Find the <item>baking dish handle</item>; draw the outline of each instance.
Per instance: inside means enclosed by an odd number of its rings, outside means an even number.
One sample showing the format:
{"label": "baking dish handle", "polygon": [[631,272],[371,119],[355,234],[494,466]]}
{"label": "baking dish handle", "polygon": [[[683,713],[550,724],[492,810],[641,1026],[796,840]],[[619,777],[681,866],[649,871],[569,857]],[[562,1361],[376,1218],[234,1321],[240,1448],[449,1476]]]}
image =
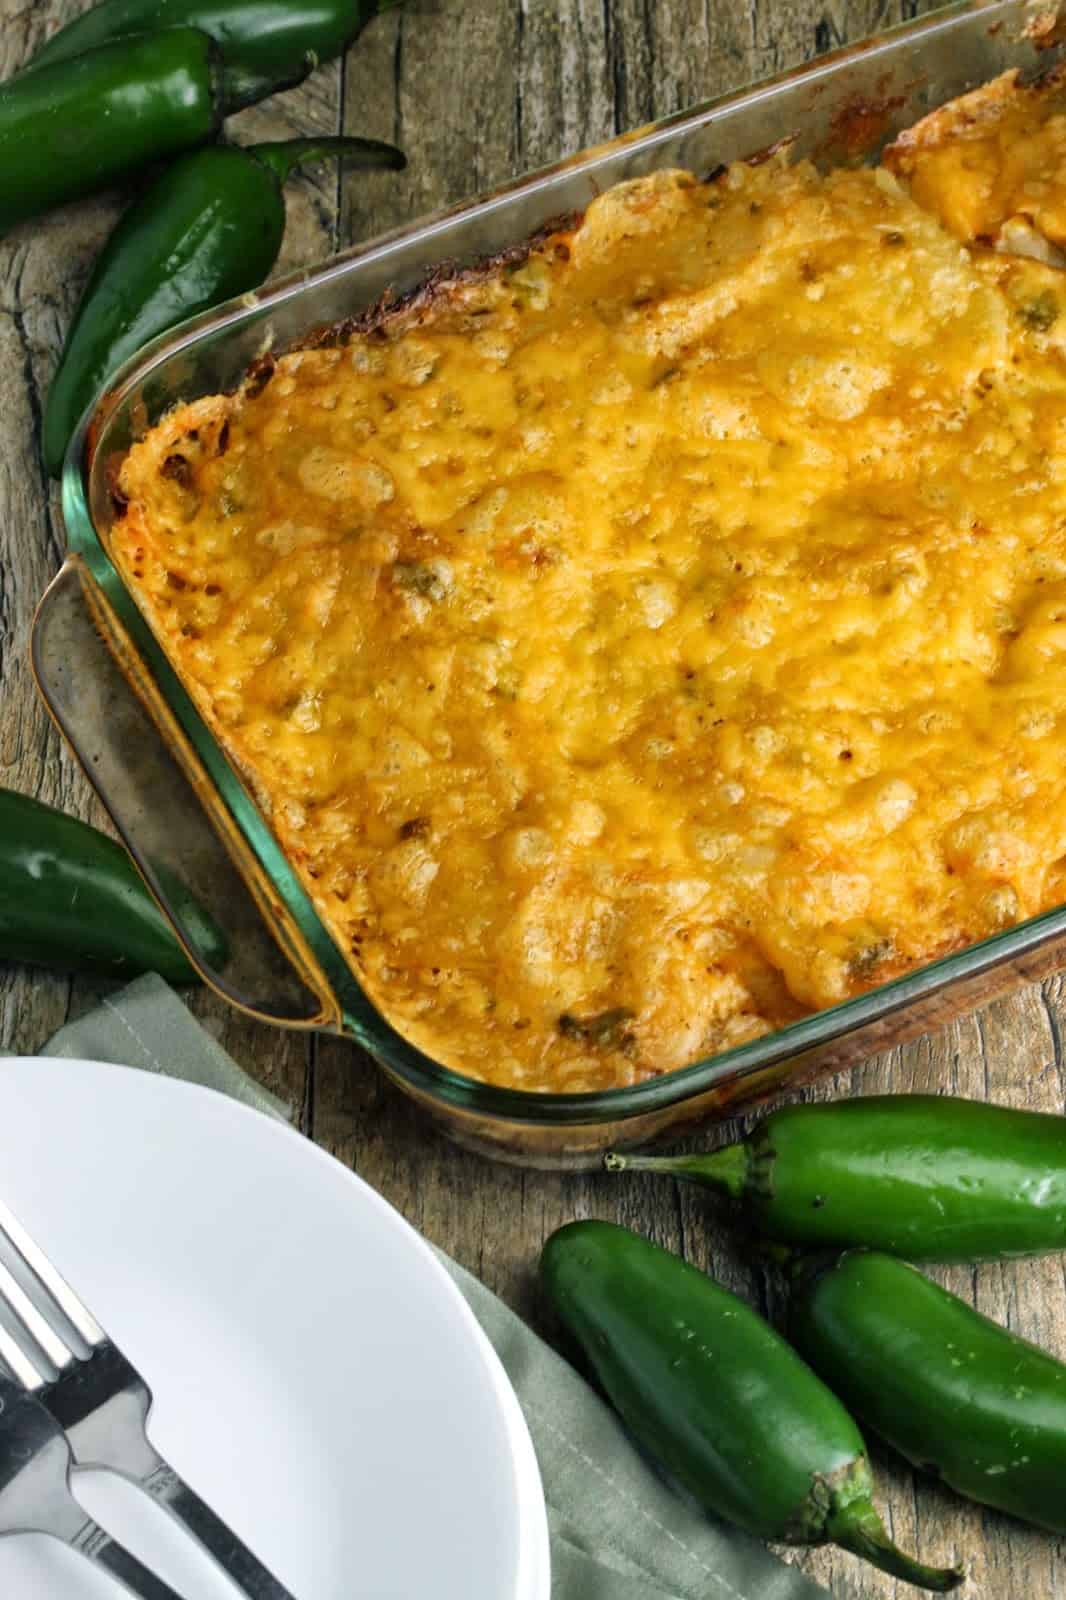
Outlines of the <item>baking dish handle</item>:
{"label": "baking dish handle", "polygon": [[[251,849],[217,795],[213,782],[140,661],[123,625],[80,556],[69,556],[39,603],[32,630],[31,665],[45,705],[108,812],[142,877],[202,980],[233,1005],[260,1020],[291,1027],[342,1030],[342,1013],[328,982]],[[198,953],[160,883],[157,868],[169,869],[210,912],[226,935],[228,952],[222,971],[214,971]]]}

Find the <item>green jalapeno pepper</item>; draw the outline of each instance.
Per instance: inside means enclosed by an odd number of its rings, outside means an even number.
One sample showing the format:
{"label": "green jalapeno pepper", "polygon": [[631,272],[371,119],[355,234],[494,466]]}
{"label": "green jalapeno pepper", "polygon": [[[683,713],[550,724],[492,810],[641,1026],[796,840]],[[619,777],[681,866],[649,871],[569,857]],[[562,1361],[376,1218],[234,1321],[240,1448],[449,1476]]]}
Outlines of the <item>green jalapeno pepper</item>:
{"label": "green jalapeno pepper", "polygon": [[[199,978],[124,849],[117,842],[88,825],[24,795],[0,789],[0,958],[69,971],[79,971],[114,977],[132,977],[150,970],[175,983],[198,982]],[[156,869],[160,884],[200,956],[216,971],[226,962],[226,940],[217,925],[178,879],[161,867]]]}
{"label": "green jalapeno pepper", "polygon": [[215,38],[223,52],[222,95],[226,115],[300,81],[315,67],[342,54],[372,17],[400,0],[102,0],[56,32],[36,53],[31,68],[66,59],[122,36],[187,25],[198,28]]}
{"label": "green jalapeno pepper", "polygon": [[1066,1248],[1066,1118],[939,1096],[899,1095],[779,1108],[760,1122],[746,1140],[706,1154],[661,1158],[612,1155],[605,1159],[609,1169],[652,1171],[702,1184],[734,1201],[748,1226],[768,1240],[805,1247],[863,1245],[916,1260],[963,1261],[1009,1257]]}
{"label": "green jalapeno pepper", "polygon": [[159,160],[211,140],[221,123],[218,45],[204,33],[187,27],[107,44],[83,56],[28,72],[0,85],[0,230],[68,201],[98,190]]}
{"label": "green jalapeno pepper", "polygon": [[902,1261],[883,1254],[859,1250],[799,1265],[788,1331],[792,1341],[855,1413],[916,1467],[934,1473],[959,1494],[1055,1532],[1066,1533],[1066,1365],[994,1323]]}
{"label": "green jalapeno pepper", "polygon": [[196,313],[259,286],[268,275],[280,249],[286,222],[282,183],[298,162],[343,155],[364,167],[403,167],[403,154],[389,145],[359,138],[304,138],[244,148],[221,145],[194,152],[174,162],[126,211],[101,252],[73,320],[45,406],[42,452],[49,472],[58,474],[69,438],[82,413],[122,362],[149,340]]}
{"label": "green jalapeno pepper", "polygon": [[845,1408],[787,1343],[747,1305],[699,1271],[622,1227],[598,1221],[579,1221],[561,1228],[547,1240],[541,1259],[542,1278],[569,1332],[577,1339],[607,1395],[636,1439],[708,1509],[764,1539],[809,1545],[835,1542],[903,1580],[941,1592],[963,1581],[959,1570],[924,1567],[892,1545],[871,1499],[872,1483],[862,1437]]}

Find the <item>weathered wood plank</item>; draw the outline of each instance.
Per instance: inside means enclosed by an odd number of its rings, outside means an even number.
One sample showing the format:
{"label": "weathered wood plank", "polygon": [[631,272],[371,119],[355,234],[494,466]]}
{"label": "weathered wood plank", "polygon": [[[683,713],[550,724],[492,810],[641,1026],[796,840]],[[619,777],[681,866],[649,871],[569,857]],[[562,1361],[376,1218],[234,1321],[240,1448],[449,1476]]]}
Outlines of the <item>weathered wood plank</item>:
{"label": "weathered wood plank", "polygon": [[[36,602],[61,562],[64,546],[56,494],[43,475],[39,455],[40,415],[66,327],[96,253],[118,215],[123,197],[113,193],[54,213],[15,230],[0,241],[0,757],[0,784],[24,790],[102,826],[108,825],[81,772],[54,730],[34,689],[28,663],[29,631]],[[301,1107],[305,1100],[309,1043],[303,1036],[258,1026],[203,990],[189,996],[191,1008],[237,1058],[249,1064],[266,1083]],[[101,985],[0,965],[0,1045],[29,1053],[69,1016],[85,1009],[102,991]],[[318,72],[310,82],[232,120],[229,131],[242,142],[290,136],[299,131],[337,132],[340,126],[340,64]],[[313,263],[334,250],[337,239],[337,181],[335,171],[323,168],[294,180],[288,190],[289,222],[279,272]],[[59,0],[25,7],[0,0],[0,80],[14,72],[56,25],[85,7]]]}
{"label": "weathered wood plank", "polygon": [[[395,140],[406,148],[412,164],[404,177],[352,174],[339,181],[328,166],[295,181],[289,192],[290,225],[279,271],[310,263],[341,245],[471,194],[603,137],[794,63],[925,8],[910,0],[549,0],[418,0],[407,9],[375,20],[343,67],[326,68],[301,88],[237,119],[231,132],[243,140],[338,128]],[[260,1028],[202,994],[193,1008],[243,1064],[301,1104],[309,1052],[316,1063],[308,1112],[315,1138],[358,1169],[413,1221],[549,1334],[552,1326],[535,1288],[533,1268],[542,1239],[570,1217],[595,1214],[633,1225],[709,1269],[777,1317],[782,1307],[781,1287],[744,1259],[698,1192],[648,1180],[526,1172],[494,1165],[447,1144],[353,1046]],[[63,550],[54,499],[40,473],[36,442],[42,401],[80,285],[119,205],[115,196],[67,209],[0,240],[0,780],[101,821],[86,783],[48,724],[30,682],[25,653],[32,608]],[[1056,978],[809,1091],[815,1097],[893,1089],[936,1089],[1062,1112],[1066,983]],[[974,1575],[970,1593],[991,1600],[1045,1600],[1066,1593],[1062,1543],[972,1508],[914,1476],[878,1449],[875,1453],[893,1532],[932,1559],[966,1558]],[[1056,1256],[1044,1262],[939,1274],[983,1310],[1066,1357],[1066,1278]],[[0,966],[0,1046],[27,1050],[98,992],[90,985]],[[53,27],[82,7],[82,0],[0,0],[0,78],[14,70]],[[844,1600],[885,1600],[903,1589],[832,1551],[797,1558]],[[705,1145],[727,1136],[721,1129],[693,1141]]]}
{"label": "weathered wood plank", "polygon": [[[43,385],[53,364],[62,329],[87,266],[116,210],[105,202],[87,208],[72,207],[16,230],[0,242],[0,783],[29,791],[52,803],[100,821],[79,773],[52,728],[32,684],[27,653],[29,629],[37,599],[58,565],[62,548],[50,492],[38,457]],[[29,1050],[64,1020],[73,996],[76,1005],[83,987],[61,978],[0,965],[0,1036],[8,1048]],[[43,38],[56,11],[50,6],[13,7],[0,28],[0,78],[15,71]]]}

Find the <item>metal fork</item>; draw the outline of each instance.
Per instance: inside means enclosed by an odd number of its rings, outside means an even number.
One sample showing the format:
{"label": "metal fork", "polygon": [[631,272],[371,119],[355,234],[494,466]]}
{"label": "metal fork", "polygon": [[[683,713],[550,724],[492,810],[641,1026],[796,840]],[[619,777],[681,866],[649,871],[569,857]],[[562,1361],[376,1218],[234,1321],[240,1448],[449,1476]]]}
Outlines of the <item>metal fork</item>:
{"label": "metal fork", "polygon": [[[138,1600],[180,1600],[180,1596],[142,1564],[134,1555],[108,1536],[75,1500],[70,1490],[71,1450],[60,1426],[38,1400],[0,1370],[0,1537],[27,1532],[40,1532],[64,1542],[114,1575]],[[0,1351],[7,1353],[10,1338],[0,1326]]]}
{"label": "metal fork", "polygon": [[[21,1342],[0,1330],[0,1355],[26,1391],[40,1400],[66,1435],[76,1467],[102,1467],[128,1478],[146,1491],[191,1533],[250,1600],[295,1600],[291,1594],[240,1539],[155,1450],[147,1436],[146,1422],[153,1401],[150,1389],[4,1203],[0,1201],[0,1232],[37,1284],[88,1347],[89,1354],[82,1358],[58,1329],[54,1317],[46,1317],[4,1262],[0,1259],[0,1299],[29,1339]],[[142,1591],[162,1600],[171,1590]]]}

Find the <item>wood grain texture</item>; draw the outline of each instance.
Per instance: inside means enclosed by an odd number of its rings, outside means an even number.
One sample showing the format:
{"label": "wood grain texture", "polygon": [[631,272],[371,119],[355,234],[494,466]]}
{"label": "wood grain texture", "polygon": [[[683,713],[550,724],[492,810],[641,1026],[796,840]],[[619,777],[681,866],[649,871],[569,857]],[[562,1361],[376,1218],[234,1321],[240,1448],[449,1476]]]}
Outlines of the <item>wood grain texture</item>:
{"label": "wood grain texture", "polygon": [[[910,0],[414,0],[405,9],[376,20],[343,65],[323,69],[306,85],[237,119],[232,132],[243,139],[339,129],[396,140],[411,158],[404,176],[339,175],[324,167],[289,189],[290,226],[280,270],[315,261],[336,248],[469,195],[601,138],[791,65],[926,8]],[[526,1172],[494,1165],[446,1144],[352,1045],[260,1028],[200,994],[192,1007],[240,1062],[299,1105],[312,1136],[369,1180],[421,1230],[476,1273],[550,1337],[553,1330],[536,1290],[532,1271],[544,1236],[574,1216],[598,1215],[636,1227],[719,1276],[775,1317],[781,1312],[780,1287],[738,1253],[699,1193],[660,1181]],[[119,204],[113,195],[29,224],[0,242],[0,780],[101,822],[87,785],[47,722],[27,672],[26,645],[33,607],[63,551],[54,495],[41,475],[37,448],[42,400],[80,284]],[[942,1090],[1063,1113],[1066,985],[1055,977],[809,1091],[813,1098],[909,1089]],[[959,1501],[875,1449],[884,1505],[895,1536],[934,1561],[965,1560],[975,1600],[1049,1600],[1066,1594],[1066,1545]],[[945,1271],[937,1275],[984,1311],[1066,1358],[1066,1278],[1061,1257],[1035,1263]],[[0,966],[0,1046],[27,1051],[99,991],[84,983]],[[81,6],[80,0],[0,0],[0,78],[15,70],[41,38]],[[789,1553],[842,1600],[902,1600],[903,1588],[836,1552]],[[736,1131],[727,1127],[692,1141],[706,1146]]]}

